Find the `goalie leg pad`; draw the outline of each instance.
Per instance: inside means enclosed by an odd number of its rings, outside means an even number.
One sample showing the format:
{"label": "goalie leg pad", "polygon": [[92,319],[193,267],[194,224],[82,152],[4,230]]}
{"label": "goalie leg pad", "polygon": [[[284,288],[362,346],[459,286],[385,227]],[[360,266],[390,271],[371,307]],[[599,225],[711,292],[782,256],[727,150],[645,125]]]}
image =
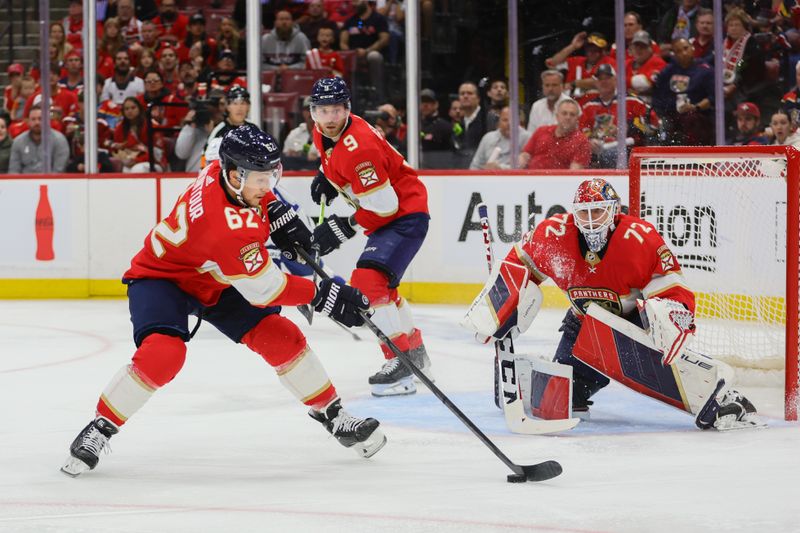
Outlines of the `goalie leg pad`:
{"label": "goalie leg pad", "polygon": [[574,354],[592,367],[618,382],[640,393],[658,400],[678,409],[694,414],[699,413],[721,379],[727,379],[732,373],[729,366],[702,355],[684,353],[670,365],[661,365],[661,351],[656,348],[649,334],[638,326],[601,308],[595,304],[590,304],[574,349]]}
{"label": "goalie leg pad", "polygon": [[573,355],[574,346],[581,330],[582,325],[580,321],[572,312],[568,310],[559,329],[563,333],[555,354],[553,361],[565,365],[572,367],[572,409],[579,412],[587,412],[589,406],[593,403],[588,399],[610,383],[609,378],[589,366]]}

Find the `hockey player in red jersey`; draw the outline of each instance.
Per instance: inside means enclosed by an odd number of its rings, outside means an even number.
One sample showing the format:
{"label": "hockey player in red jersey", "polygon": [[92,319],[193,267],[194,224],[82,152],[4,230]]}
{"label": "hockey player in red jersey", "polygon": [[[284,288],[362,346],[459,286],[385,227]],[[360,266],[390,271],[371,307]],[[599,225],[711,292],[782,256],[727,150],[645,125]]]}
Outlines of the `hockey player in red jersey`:
{"label": "hockey player in red jersey", "polygon": [[[379,451],[386,441],[375,418],[359,419],[346,412],[325,370],[298,327],[280,314],[281,305],[311,304],[316,310],[349,327],[363,324],[361,313],[369,309],[369,302],[358,289],[329,280],[322,280],[318,287],[310,280],[281,272],[271,260],[264,246],[268,236],[289,255],[298,247],[311,251],[312,234],[289,207],[277,200],[270,190],[281,176],[280,151],[275,140],[251,124],[231,130],[222,140],[219,159],[205,168],[178,200],[171,213],[152,230],[122,279],[127,285],[136,351],[130,364],[123,367],[109,382],[97,403],[96,416],[71,444],[70,456],[61,471],[73,476],[94,468],[109,439],[157,390],[172,380],[184,364],[187,343],[202,321],[209,322],[234,342],[245,344],[275,369],[282,384],[300,401],[310,408],[309,414],[345,445],[366,458]],[[197,315],[198,323],[190,333],[188,314]]]}
{"label": "hockey player in red jersey", "polygon": [[[346,83],[340,78],[321,78],[313,85],[311,97],[311,113],[316,125],[313,135],[316,147],[321,156],[321,167],[311,186],[312,199],[319,204],[324,196],[327,204],[340,194],[357,211],[350,217],[330,216],[314,230],[314,237],[322,255],[330,253],[355,234],[357,225],[363,227],[369,241],[358,260],[350,281],[368,297],[375,312],[372,319],[393,341],[400,349],[408,353],[414,364],[428,374],[430,363],[419,330],[414,325],[408,303],[398,294],[397,289],[405,271],[420,248],[427,233],[429,221],[426,189],[417,174],[379,132],[361,118],[350,113],[350,96]],[[373,396],[413,394],[416,390],[411,371],[397,359],[387,346],[381,345],[386,361],[380,371],[369,378]]]}
{"label": "hockey player in red jersey", "polygon": [[[509,252],[467,314],[463,324],[483,337],[503,338],[509,334],[513,337],[529,327],[539,307],[530,302],[542,300],[538,285],[549,278],[565,293],[571,305],[559,330],[563,333],[553,361],[573,367],[573,412],[588,411],[592,396],[609,383],[609,378],[575,357],[574,349],[586,317],[587,309],[592,302],[642,328],[648,326],[652,344],[661,355],[661,366],[666,367],[674,362],[694,336],[695,297],[686,284],[679,263],[652,224],[642,219],[621,213],[620,199],[611,185],[602,179],[590,179],[581,183],[575,195],[572,212],[554,216],[543,221]],[[742,427],[755,426],[755,407],[735,390],[728,389],[718,396],[719,390],[714,390],[702,412],[697,413],[697,426],[730,429],[740,423]],[[522,268],[525,273],[521,282],[498,285],[498,276],[509,279],[509,274]],[[498,292],[499,285],[508,290]]]}

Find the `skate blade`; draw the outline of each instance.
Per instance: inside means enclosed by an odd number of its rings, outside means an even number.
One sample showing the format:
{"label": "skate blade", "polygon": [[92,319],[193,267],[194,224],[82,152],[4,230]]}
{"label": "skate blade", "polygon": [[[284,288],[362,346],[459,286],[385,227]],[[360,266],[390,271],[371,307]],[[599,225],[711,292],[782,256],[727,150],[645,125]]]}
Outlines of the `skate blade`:
{"label": "skate blade", "polygon": [[410,376],[398,382],[391,384],[375,384],[371,385],[371,392],[373,396],[380,397],[408,395],[415,394],[417,389],[411,377]]}
{"label": "skate blade", "polygon": [[74,478],[87,471],[92,469],[88,465],[79,459],[72,456],[70,456],[60,470],[64,474]]}
{"label": "skate blade", "polygon": [[378,427],[365,441],[356,443],[351,447],[358,455],[364,458],[370,458],[383,448],[387,442],[387,438]]}

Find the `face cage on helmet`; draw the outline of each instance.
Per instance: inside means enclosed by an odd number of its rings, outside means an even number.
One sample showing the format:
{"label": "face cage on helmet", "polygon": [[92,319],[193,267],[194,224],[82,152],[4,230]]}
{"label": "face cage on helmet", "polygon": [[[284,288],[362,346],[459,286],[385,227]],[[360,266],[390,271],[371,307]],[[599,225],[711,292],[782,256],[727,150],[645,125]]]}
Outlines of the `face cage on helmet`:
{"label": "face cage on helmet", "polygon": [[249,175],[253,173],[271,173],[268,177],[270,184],[270,190],[274,190],[281,178],[283,169],[282,163],[278,162],[271,170],[254,170],[237,167],[238,178],[240,184],[238,188],[233,186],[230,180],[230,173],[227,171],[224,172],[224,178],[226,183],[235,194],[238,201],[244,206],[248,206],[243,197],[243,191]]}
{"label": "face cage on helmet", "polygon": [[[573,204],[573,216],[576,226],[584,236],[591,251],[597,253],[604,247],[607,241],[609,231],[613,226],[615,217],[619,211],[619,202],[615,200],[590,202]],[[592,211],[597,209],[602,209],[601,215],[596,218],[592,216]],[[578,214],[583,212],[583,217]]]}
{"label": "face cage on helmet", "polygon": [[[321,120],[318,116],[317,112],[317,108],[330,106],[334,106],[343,105],[345,109],[345,115],[344,122],[346,123],[350,113],[351,109],[351,104],[349,100],[333,104],[311,105],[310,108],[310,113],[313,121],[318,124],[321,123]],[[327,137],[327,136],[320,127],[320,132]],[[341,131],[336,133],[337,137]]]}

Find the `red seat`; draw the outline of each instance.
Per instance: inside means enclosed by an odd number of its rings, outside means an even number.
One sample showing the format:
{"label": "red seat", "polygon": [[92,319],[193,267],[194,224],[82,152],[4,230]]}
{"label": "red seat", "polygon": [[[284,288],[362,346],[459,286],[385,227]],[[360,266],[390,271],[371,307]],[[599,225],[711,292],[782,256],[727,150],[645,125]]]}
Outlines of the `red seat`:
{"label": "red seat", "polygon": [[287,93],[295,92],[302,96],[307,96],[311,94],[311,90],[314,83],[321,78],[330,76],[330,71],[327,69],[322,69],[296,70],[291,69],[284,71],[281,75],[281,91]]}
{"label": "red seat", "polygon": [[281,131],[286,128],[290,129],[294,127],[295,117],[299,111],[299,96],[297,92],[285,93],[268,92],[263,94],[263,105],[262,116],[267,125],[267,131],[272,131],[277,126]]}
{"label": "red seat", "polygon": [[353,79],[357,64],[357,52],[354,50],[340,50],[339,53],[343,62],[343,78],[350,84]]}
{"label": "red seat", "polygon": [[266,84],[270,86],[270,92],[277,92],[277,70],[264,70],[261,74],[261,78],[262,84]]}

